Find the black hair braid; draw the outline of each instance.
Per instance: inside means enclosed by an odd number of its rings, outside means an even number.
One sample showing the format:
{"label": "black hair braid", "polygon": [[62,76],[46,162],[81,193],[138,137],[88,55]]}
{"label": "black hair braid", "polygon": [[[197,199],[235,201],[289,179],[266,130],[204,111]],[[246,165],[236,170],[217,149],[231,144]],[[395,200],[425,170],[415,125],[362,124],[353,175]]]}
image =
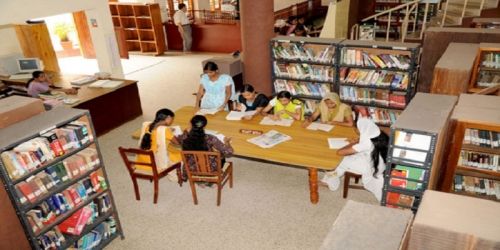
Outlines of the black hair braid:
{"label": "black hair braid", "polygon": [[169,117],[163,114],[158,114],[155,119],[149,126],[147,131],[143,136],[141,143],[140,148],[144,150],[149,150],[151,147],[151,142],[152,142],[151,138],[151,134],[153,130],[157,125],[159,122]]}
{"label": "black hair braid", "polygon": [[374,146],[373,152],[372,150],[371,154],[371,158],[373,162],[375,171],[374,171],[373,175],[376,179],[377,172],[378,174],[379,155],[381,156],[385,164],[387,158],[388,148],[389,138],[385,133],[381,132],[379,136],[376,137],[371,139],[372,142]]}

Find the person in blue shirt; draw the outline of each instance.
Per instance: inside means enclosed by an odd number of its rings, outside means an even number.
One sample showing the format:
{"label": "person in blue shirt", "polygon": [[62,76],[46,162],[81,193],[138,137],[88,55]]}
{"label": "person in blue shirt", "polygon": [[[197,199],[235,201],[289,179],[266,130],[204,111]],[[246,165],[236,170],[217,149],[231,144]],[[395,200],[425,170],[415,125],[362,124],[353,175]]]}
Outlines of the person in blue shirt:
{"label": "person in blue shirt", "polygon": [[234,83],[230,75],[224,74],[220,74],[218,71],[218,67],[216,63],[210,61],[205,64],[203,69],[205,73],[201,77],[199,89],[196,98],[195,108],[200,109],[215,109],[222,110],[226,109],[229,100],[234,100],[235,91],[234,87]]}

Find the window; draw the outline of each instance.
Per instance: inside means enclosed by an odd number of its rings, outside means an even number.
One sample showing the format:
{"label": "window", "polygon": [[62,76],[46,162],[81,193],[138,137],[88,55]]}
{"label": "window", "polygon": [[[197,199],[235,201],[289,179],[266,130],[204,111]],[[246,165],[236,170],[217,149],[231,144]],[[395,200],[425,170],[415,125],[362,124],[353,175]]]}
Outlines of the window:
{"label": "window", "polygon": [[193,15],[193,0],[166,0],[167,4],[167,10],[172,21],[174,13],[178,10],[178,5],[181,3],[183,3],[187,5],[187,9],[189,14],[191,14],[192,17]]}

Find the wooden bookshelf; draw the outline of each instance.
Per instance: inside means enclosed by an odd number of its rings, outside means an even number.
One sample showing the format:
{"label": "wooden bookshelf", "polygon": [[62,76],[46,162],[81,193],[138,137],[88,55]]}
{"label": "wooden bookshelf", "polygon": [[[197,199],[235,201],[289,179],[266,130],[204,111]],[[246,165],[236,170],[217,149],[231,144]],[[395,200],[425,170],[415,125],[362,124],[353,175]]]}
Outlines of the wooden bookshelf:
{"label": "wooden bookshelf", "polygon": [[472,74],[469,85],[468,92],[472,93],[476,93],[482,90],[482,89],[495,86],[500,85],[500,43],[480,43],[473,68]]}
{"label": "wooden bookshelf", "polygon": [[157,55],[162,55],[166,49],[165,36],[161,19],[159,4],[156,3],[148,4],[124,3],[110,2],[109,5],[113,21],[114,27],[120,27],[124,29],[126,44],[129,52],[135,53]]}
{"label": "wooden bookshelf", "polygon": [[[445,152],[450,132],[448,129],[450,116],[457,100],[456,96],[434,95],[423,93],[417,93],[410,103],[397,120],[391,127],[391,131],[390,142],[384,178],[384,183],[383,196],[381,202],[383,206],[410,208],[415,211],[417,210],[424,191],[428,189],[436,189],[443,169],[441,166],[446,161]],[[413,200],[413,204],[398,203],[395,198],[401,199],[401,195]],[[399,171],[402,173],[407,169],[405,176],[398,176]],[[416,154],[422,155],[418,158],[411,156]],[[418,173],[416,178],[411,172]]]}
{"label": "wooden bookshelf", "polygon": [[500,97],[494,96],[461,95],[460,100],[452,115],[454,135],[452,147],[449,154],[448,161],[441,190],[447,192],[451,192],[499,201],[500,194],[496,194],[495,187],[497,191],[500,184],[500,168],[499,164],[500,152],[500,114],[496,105],[500,102]]}
{"label": "wooden bookshelf", "polygon": [[[91,217],[81,233],[75,236],[61,229],[64,240],[59,242],[64,250],[76,242],[80,242],[79,247],[83,247],[91,241],[79,239],[91,237],[87,234],[106,223],[112,224],[115,229],[109,231],[110,235],[101,235],[101,244],[108,242],[120,235],[123,239],[123,233],[107,176],[90,116],[87,111],[62,107],[45,112],[6,128],[0,132],[0,175],[13,207],[24,230],[25,237],[30,244],[32,249],[44,249],[44,244],[56,243],[53,238],[49,240],[48,235],[54,235],[68,219],[83,209],[92,211]],[[56,133],[63,131],[73,131],[73,136],[67,137]],[[41,139],[51,132],[58,134],[50,139]],[[72,144],[71,148],[60,150],[57,145],[69,145]],[[29,161],[22,155],[33,154]],[[30,149],[21,149],[29,141]],[[81,160],[79,164],[70,166],[76,162],[76,157]],[[16,164],[9,155],[17,157]],[[29,191],[21,186],[30,186]],[[75,192],[73,197],[69,192]]]}

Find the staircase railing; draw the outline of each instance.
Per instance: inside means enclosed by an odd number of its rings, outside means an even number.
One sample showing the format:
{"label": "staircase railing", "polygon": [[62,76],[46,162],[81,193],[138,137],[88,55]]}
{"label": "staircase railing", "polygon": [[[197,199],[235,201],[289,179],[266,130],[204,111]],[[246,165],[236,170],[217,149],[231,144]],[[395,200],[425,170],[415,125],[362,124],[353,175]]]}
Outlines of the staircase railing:
{"label": "staircase railing", "polygon": [[[449,15],[448,11],[449,1],[451,0],[448,0],[444,6],[443,14],[442,19],[440,25],[442,28],[445,24],[445,23],[447,15]],[[468,3],[468,0],[464,0],[461,13],[460,20],[461,20],[464,18]],[[479,7],[479,11],[482,11],[484,7],[485,0],[481,0],[480,6]],[[461,21],[460,22],[459,24],[461,24]]]}
{"label": "staircase railing", "polygon": [[[368,17],[361,20],[361,24],[370,21],[374,21],[375,24],[378,18],[384,16],[388,16],[385,36],[385,40],[389,42],[391,24],[392,24],[391,18],[395,12],[405,9],[405,15],[401,24],[401,34],[400,38],[403,43],[407,35],[410,22],[410,18],[413,13],[414,15],[413,25],[412,29],[415,33],[419,21],[419,17],[418,12],[419,4],[425,2],[424,15],[422,21],[422,27],[420,31],[419,38],[422,39],[423,33],[425,29],[427,21],[427,17],[429,8],[429,3],[422,0],[415,0],[410,2],[399,5],[395,7],[373,15]],[[359,25],[357,24],[351,28],[351,39],[357,39],[359,36]]]}

